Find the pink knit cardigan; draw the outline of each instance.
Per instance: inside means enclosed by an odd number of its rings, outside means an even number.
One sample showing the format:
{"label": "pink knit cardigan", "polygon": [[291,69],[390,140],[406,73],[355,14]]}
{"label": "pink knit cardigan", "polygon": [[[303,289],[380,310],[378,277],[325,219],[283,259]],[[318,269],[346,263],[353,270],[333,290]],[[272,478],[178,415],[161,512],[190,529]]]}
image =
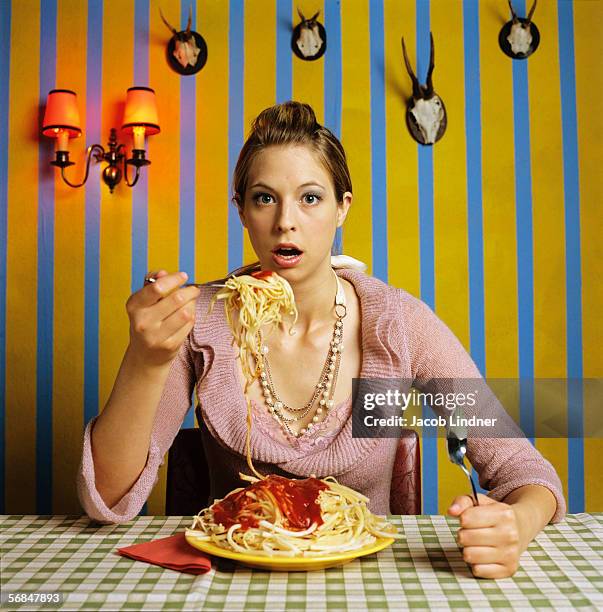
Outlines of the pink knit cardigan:
{"label": "pink knit cardigan", "polygon": [[[248,472],[245,456],[246,407],[235,359],[236,351],[227,325],[222,301],[207,315],[209,301],[215,289],[205,286],[198,300],[195,325],[173,363],[157,410],[146,465],[131,489],[111,509],[104,503],[95,486],[95,471],[91,448],[91,432],[96,418],[88,423],[84,436],[82,459],[77,482],[80,501],[89,517],[105,523],[126,522],[138,514],[157,480],[157,472],[191,405],[190,399],[194,390],[203,415],[202,433],[204,450],[209,464],[212,500],[243,484],[238,477],[239,472]],[[362,351],[361,377],[410,379],[416,387],[436,390],[440,379],[481,379],[478,369],[457,338],[426,304],[406,292],[356,270],[340,269],[336,273],[353,284],[360,300]],[[329,437],[318,437],[313,447],[280,441],[260,427],[252,427],[251,447],[254,464],[261,473],[276,473],[297,477],[333,475],[340,482],[370,497],[369,509],[378,514],[388,514],[390,486],[397,444],[396,438],[352,438],[351,398],[338,409],[347,416]],[[502,500],[514,489],[527,484],[537,484],[548,488],[556,498],[557,506],[552,522],[559,522],[567,512],[561,484],[553,466],[524,438],[473,438],[468,439],[467,457],[478,473],[481,485],[493,499]],[[504,416],[504,408],[495,400],[486,407],[487,416]]]}

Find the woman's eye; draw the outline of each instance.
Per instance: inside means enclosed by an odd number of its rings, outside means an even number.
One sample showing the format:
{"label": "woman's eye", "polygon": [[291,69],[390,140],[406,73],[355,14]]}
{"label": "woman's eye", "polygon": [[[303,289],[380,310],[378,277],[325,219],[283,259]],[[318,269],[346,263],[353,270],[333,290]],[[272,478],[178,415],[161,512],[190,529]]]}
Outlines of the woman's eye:
{"label": "woman's eye", "polygon": [[269,198],[273,197],[269,194],[265,193],[258,193],[253,196],[253,201],[257,204],[268,204],[272,203],[270,201],[266,201],[266,198]]}
{"label": "woman's eye", "polygon": [[303,196],[306,198],[311,198],[311,200],[310,201],[306,200],[306,203],[311,205],[315,205],[319,203],[321,201],[322,197],[318,194],[310,193],[308,193]]}

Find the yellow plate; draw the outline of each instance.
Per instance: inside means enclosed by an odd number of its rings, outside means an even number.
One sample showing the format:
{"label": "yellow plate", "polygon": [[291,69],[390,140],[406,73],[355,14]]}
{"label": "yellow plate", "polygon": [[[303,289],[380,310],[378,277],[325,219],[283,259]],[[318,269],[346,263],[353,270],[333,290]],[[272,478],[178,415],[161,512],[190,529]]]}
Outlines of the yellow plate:
{"label": "yellow plate", "polygon": [[205,553],[215,556],[234,560],[249,567],[279,571],[312,571],[345,564],[359,557],[375,553],[394,543],[394,538],[378,538],[376,542],[365,547],[350,551],[339,553],[328,554],[318,557],[270,557],[258,555],[240,553],[222,548],[209,541],[190,535],[186,535],[186,539],[189,544]]}

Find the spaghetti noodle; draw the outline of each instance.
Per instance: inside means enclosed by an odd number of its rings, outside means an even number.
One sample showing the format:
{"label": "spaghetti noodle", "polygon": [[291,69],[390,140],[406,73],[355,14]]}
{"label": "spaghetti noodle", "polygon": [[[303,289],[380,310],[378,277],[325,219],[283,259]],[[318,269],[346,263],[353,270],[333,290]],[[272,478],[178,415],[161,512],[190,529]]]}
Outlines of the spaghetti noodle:
{"label": "spaghetti noodle", "polygon": [[[236,552],[273,556],[315,556],[358,549],[373,543],[379,538],[402,538],[393,525],[368,510],[367,497],[341,484],[332,476],[322,478],[290,479],[275,475],[263,476],[253,466],[250,449],[250,435],[252,423],[251,399],[247,398],[247,424],[246,451],[247,463],[254,476],[238,473],[241,479],[250,483],[247,487],[237,488],[224,498],[217,501],[194,517],[192,526],[186,533]],[[227,320],[238,348],[246,381],[245,392],[258,374],[263,355],[258,341],[260,328],[265,324],[278,325],[288,314],[298,320],[292,289],[285,279],[270,271],[261,271],[254,274],[228,278],[224,287],[215,294],[210,303],[210,312],[218,299],[224,299]],[[233,310],[238,310],[238,322],[233,317]],[[250,359],[255,361],[255,366],[250,366]]]}
{"label": "spaghetti noodle", "polygon": [[[239,348],[239,356],[246,382],[244,391],[247,405],[246,458],[250,471],[260,479],[264,478],[253,466],[250,449],[250,438],[252,423],[252,406],[247,391],[253,380],[258,377],[259,365],[263,359],[258,340],[260,327],[267,324],[275,326],[283,321],[283,316],[287,314],[294,316],[293,325],[297,320],[298,313],[295,305],[293,292],[288,282],[283,278],[269,270],[255,272],[250,275],[232,276],[226,281],[225,286],[212,297],[209,307],[210,313],[217,300],[224,299],[227,321],[233,335],[233,345],[236,341]],[[233,310],[239,311],[238,324],[233,317]],[[250,358],[255,359],[255,367],[250,367],[249,362]]]}

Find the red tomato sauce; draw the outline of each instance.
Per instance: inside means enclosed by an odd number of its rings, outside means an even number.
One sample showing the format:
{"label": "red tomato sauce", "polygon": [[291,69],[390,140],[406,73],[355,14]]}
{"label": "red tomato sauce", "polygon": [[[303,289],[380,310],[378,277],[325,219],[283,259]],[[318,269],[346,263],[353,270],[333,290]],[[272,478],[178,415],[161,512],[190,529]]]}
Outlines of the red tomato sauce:
{"label": "red tomato sauce", "polygon": [[239,522],[244,529],[259,526],[259,519],[250,506],[255,503],[254,499],[245,494],[252,491],[259,498],[263,497],[260,491],[269,490],[275,498],[280,510],[284,517],[284,528],[292,530],[303,530],[308,528],[314,523],[320,526],[323,522],[320,507],[317,499],[320,491],[329,487],[317,478],[297,479],[290,479],[275,475],[271,475],[261,481],[252,484],[240,491],[230,494],[221,501],[214,504],[212,509],[215,522],[223,525],[226,529]]}
{"label": "red tomato sauce", "polygon": [[270,277],[273,273],[273,271],[269,270],[262,270],[254,272],[250,275],[258,279],[264,279]]}

